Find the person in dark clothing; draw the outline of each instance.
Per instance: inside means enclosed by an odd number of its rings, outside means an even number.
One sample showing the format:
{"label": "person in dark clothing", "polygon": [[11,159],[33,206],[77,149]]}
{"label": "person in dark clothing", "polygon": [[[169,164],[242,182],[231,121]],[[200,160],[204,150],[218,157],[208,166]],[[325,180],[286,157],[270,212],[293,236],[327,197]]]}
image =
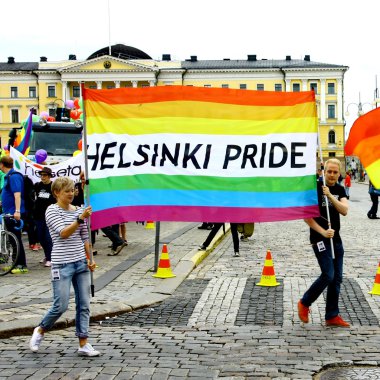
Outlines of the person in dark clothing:
{"label": "person in dark clothing", "polygon": [[75,183],[74,188],[74,198],[72,204],[76,206],[80,207],[84,205],[84,192],[82,186],[82,184],[78,182],[79,183]]}
{"label": "person in dark clothing", "polygon": [[52,183],[51,179],[52,175],[52,171],[49,167],[45,167],[40,171],[41,181],[35,184],[35,189],[36,197],[34,213],[34,219],[37,230],[39,241],[44,251],[45,256],[40,263],[47,267],[51,267],[51,262],[52,240],[47,226],[45,217],[46,209],[52,204],[57,203],[52,193],[51,188]]}
{"label": "person in dark clothing", "polygon": [[[342,240],[340,236],[340,215],[346,216],[348,212],[348,205],[347,196],[343,187],[337,183],[340,172],[340,161],[336,159],[329,159],[326,163],[325,167],[326,179],[326,187],[321,183],[317,184],[319,212],[321,216],[314,218],[304,219],[310,228],[310,240],[316,257],[321,270],[321,274],[304,294],[298,303],[298,314],[301,321],[305,323],[309,323],[309,310],[311,306],[327,288],[325,318],[326,326],[337,327],[350,327],[349,323],[343,320],[339,313],[338,303],[341,285],[343,277],[343,260],[344,252]],[[330,226],[327,217],[326,201],[327,199],[330,218]],[[332,252],[332,244],[334,251],[334,258]]]}
{"label": "person in dark clothing", "polygon": [[[223,223],[213,223],[213,226],[209,234],[204,242],[200,247],[199,245],[199,250],[206,250],[209,245],[219,230],[223,225]],[[234,248],[234,254],[235,258],[240,256],[239,249],[239,240],[237,226],[239,225],[236,223],[230,223],[233,242]]]}
{"label": "person in dark clothing", "polygon": [[369,193],[372,203],[372,205],[370,209],[367,214],[368,218],[371,219],[380,219],[377,215],[379,199],[379,195],[377,193],[376,195],[375,189],[372,183],[370,181],[369,184]]}

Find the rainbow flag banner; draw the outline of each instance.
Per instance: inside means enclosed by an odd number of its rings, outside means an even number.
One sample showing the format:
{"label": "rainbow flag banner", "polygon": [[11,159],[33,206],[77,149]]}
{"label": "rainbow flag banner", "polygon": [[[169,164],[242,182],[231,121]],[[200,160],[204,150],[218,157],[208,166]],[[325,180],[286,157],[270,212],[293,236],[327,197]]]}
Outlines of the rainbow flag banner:
{"label": "rainbow flag banner", "polygon": [[350,130],[349,137],[345,146],[345,151],[346,155],[359,157],[360,160],[365,168],[370,179],[375,188],[380,188],[380,107],[373,110],[358,118],[354,123]]}
{"label": "rainbow flag banner", "polygon": [[316,163],[317,119],[314,92],[287,93],[176,86],[163,86],[144,88],[123,88],[107,90],[84,89],[83,93],[85,109],[88,144],[87,152],[90,184],[90,202],[93,208],[92,227],[97,228],[121,222],[141,220],[170,221],[253,222],[278,221],[307,218],[319,215],[316,188]]}

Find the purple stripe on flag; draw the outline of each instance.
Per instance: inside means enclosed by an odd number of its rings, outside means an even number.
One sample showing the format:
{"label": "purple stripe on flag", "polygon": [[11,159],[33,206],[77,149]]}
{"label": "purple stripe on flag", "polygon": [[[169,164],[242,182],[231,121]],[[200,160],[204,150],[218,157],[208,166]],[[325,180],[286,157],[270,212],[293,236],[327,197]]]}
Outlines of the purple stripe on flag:
{"label": "purple stripe on flag", "polygon": [[284,208],[240,208],[185,206],[138,206],[122,207],[94,212],[91,219],[91,228],[95,230],[107,226],[128,221],[148,221],[146,220],[158,221],[203,222],[205,220],[212,222],[232,222],[239,223],[284,221],[316,217],[320,215],[318,205],[311,206]]}

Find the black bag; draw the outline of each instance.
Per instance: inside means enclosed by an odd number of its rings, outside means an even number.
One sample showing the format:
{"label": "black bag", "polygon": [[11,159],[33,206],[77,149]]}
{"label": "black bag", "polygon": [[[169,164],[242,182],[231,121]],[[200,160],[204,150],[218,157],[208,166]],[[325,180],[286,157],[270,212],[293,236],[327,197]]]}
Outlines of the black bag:
{"label": "black bag", "polygon": [[[34,210],[35,204],[35,190],[33,181],[26,175],[24,175],[19,172],[15,171],[12,173],[10,173],[9,177],[12,175],[17,174],[21,175],[23,177],[24,195],[24,205],[26,212],[31,212]],[[8,178],[8,185],[10,185],[10,182]]]}

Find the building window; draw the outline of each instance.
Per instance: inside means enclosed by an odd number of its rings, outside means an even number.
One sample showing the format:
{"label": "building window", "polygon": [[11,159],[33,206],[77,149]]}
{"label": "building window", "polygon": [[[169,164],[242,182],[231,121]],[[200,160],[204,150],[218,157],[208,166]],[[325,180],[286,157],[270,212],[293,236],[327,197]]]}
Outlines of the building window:
{"label": "building window", "polygon": [[[95,85],[91,85],[90,84],[89,89],[97,89],[97,86]],[[131,86],[127,86],[125,87],[129,87]]]}
{"label": "building window", "polygon": [[222,84],[221,87],[224,88],[229,88],[229,84]]}
{"label": "building window", "polygon": [[282,84],[275,84],[275,91],[278,92],[282,92]]}
{"label": "building window", "polygon": [[209,88],[211,88],[211,85],[209,84],[205,84],[204,87]]}
{"label": "building window", "polygon": [[247,85],[245,84],[240,84],[239,87],[241,89],[245,89],[243,90],[247,89]]}
{"label": "building window", "polygon": [[30,86],[29,89],[29,98],[36,98],[37,96],[36,87],[34,86]]}
{"label": "building window", "polygon": [[293,88],[293,92],[300,92],[300,84],[298,83],[293,83],[292,88]]}
{"label": "building window", "polygon": [[317,83],[313,83],[315,82],[311,83],[310,84],[310,90],[315,92],[316,95],[318,92],[318,88]]}
{"label": "building window", "polygon": [[19,123],[19,113],[18,109],[12,109],[11,112],[11,117],[12,123]]}
{"label": "building window", "polygon": [[53,85],[49,85],[48,88],[48,97],[56,97],[56,95],[55,86]]}
{"label": "building window", "polygon": [[109,89],[114,89],[115,87],[115,85],[107,85],[106,88]]}
{"label": "building window", "polygon": [[335,152],[329,152],[328,155],[330,157],[335,157],[336,156]]}
{"label": "building window", "polygon": [[75,98],[80,98],[80,86],[73,86],[72,92],[72,96]]}
{"label": "building window", "polygon": [[146,84],[142,84],[141,87],[143,88],[150,87],[150,85]]}
{"label": "building window", "polygon": [[49,108],[48,110],[49,116],[56,117],[56,113],[57,113],[55,108]]}
{"label": "building window", "polygon": [[328,118],[330,119],[334,119],[335,117],[335,105],[330,105],[332,104],[328,105]]}
{"label": "building window", "polygon": [[16,87],[11,87],[11,98],[17,98],[18,96],[18,88]]}
{"label": "building window", "polygon": [[257,91],[264,91],[264,84],[257,84]]}
{"label": "building window", "polygon": [[328,134],[328,140],[329,144],[335,144],[336,142],[336,136],[335,131],[331,130],[330,130]]}
{"label": "building window", "polygon": [[328,83],[328,94],[333,94],[331,95],[335,94],[335,83]]}

